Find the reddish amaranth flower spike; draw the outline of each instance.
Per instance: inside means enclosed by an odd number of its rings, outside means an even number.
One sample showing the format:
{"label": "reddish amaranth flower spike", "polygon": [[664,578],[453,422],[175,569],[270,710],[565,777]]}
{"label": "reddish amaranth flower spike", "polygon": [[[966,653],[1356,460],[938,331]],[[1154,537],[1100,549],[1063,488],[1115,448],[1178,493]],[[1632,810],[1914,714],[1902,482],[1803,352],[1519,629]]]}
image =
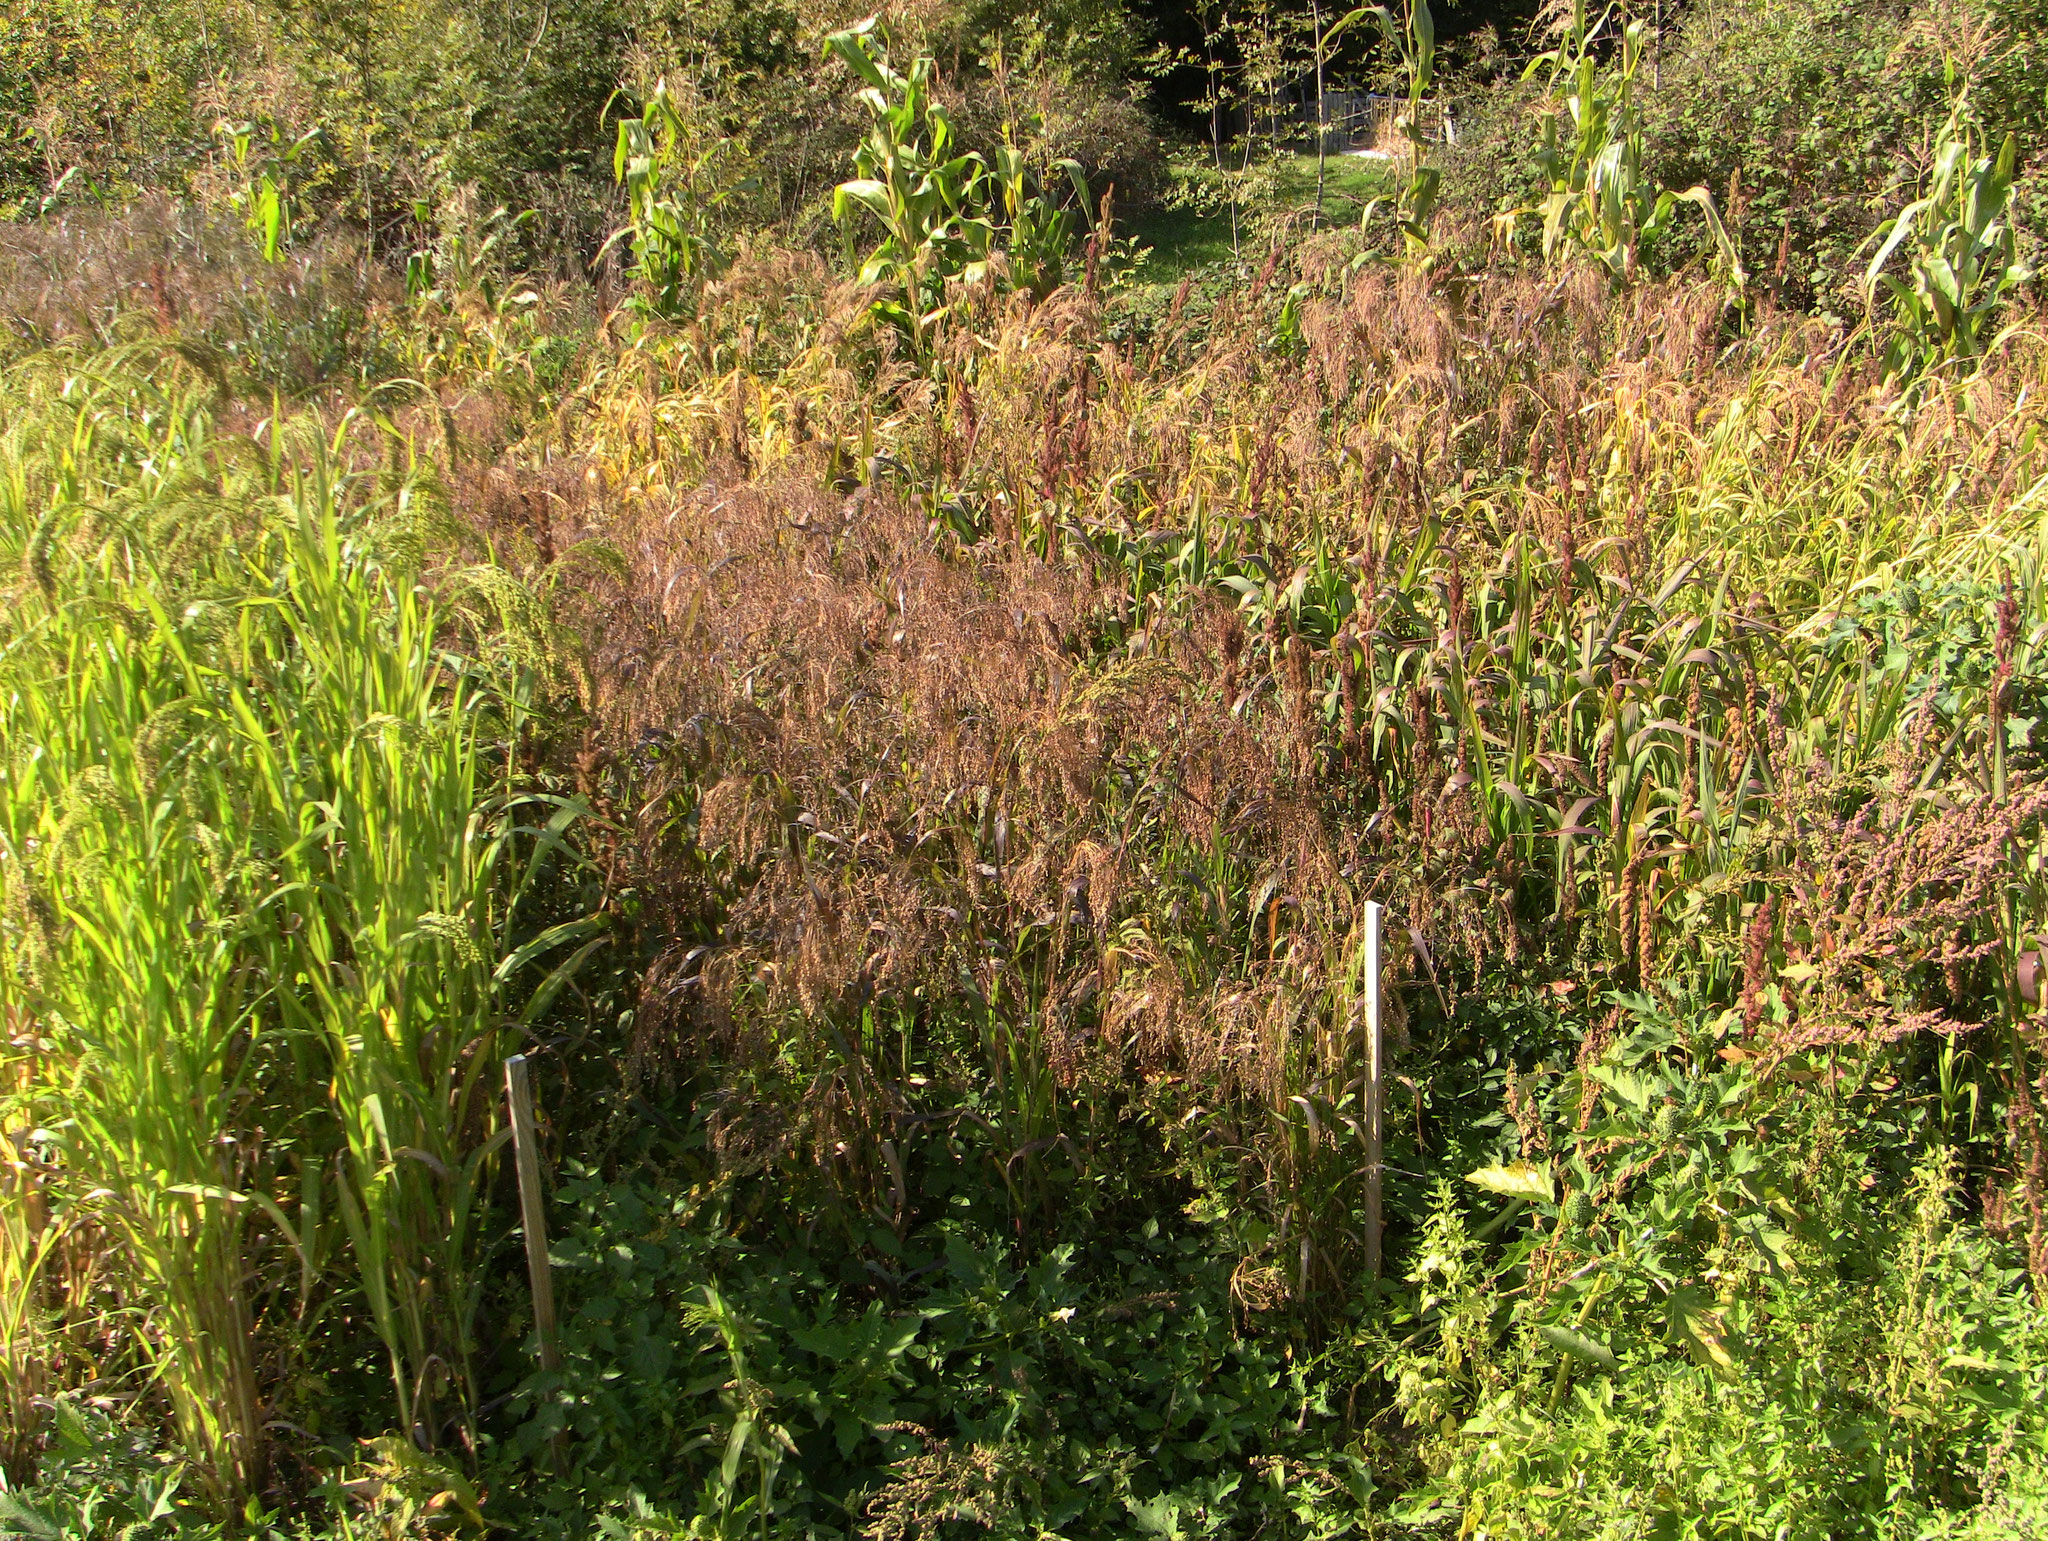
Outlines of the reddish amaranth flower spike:
{"label": "reddish amaranth flower spike", "polygon": [[1769,966],[1769,951],[1773,930],[1775,895],[1767,894],[1758,905],[1745,937],[1744,973],[1741,997],[1743,1036],[1750,1037],[1763,1019],[1766,976]]}

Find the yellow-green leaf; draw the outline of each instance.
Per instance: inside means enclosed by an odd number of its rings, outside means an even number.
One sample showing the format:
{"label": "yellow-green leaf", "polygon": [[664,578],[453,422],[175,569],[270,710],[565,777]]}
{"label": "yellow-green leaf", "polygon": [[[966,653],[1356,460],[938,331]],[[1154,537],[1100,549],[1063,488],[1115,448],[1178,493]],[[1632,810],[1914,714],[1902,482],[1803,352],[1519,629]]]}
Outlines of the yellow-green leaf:
{"label": "yellow-green leaf", "polygon": [[1553,1180],[1548,1166],[1521,1161],[1486,1167],[1467,1174],[1466,1180],[1489,1191],[1504,1195],[1549,1201],[1553,1196]]}

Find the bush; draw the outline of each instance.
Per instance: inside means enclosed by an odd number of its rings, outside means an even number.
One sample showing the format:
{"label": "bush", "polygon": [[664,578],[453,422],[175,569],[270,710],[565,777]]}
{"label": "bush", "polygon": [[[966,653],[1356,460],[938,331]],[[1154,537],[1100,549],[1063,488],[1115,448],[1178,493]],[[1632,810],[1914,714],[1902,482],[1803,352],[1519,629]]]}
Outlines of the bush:
{"label": "bush", "polygon": [[[1930,128],[1948,114],[1947,60],[1958,62],[1990,144],[2013,132],[2022,146],[2022,179],[2015,196],[2022,230],[2040,229],[2048,182],[2036,167],[2048,145],[2048,100],[2039,88],[2040,0],[1987,0],[1957,12],[1911,0],[1738,0],[1691,9],[1657,41],[1637,82],[1636,99],[1645,137],[1644,174],[1657,187],[1710,189],[1756,287],[1783,307],[1859,315],[1866,245],[1879,225],[1917,195]],[[1529,203],[1539,182],[1529,144],[1537,88],[1509,82],[1498,56],[1480,49],[1459,99],[1460,144],[1449,160],[1450,199],[1470,217]],[[1709,231],[1690,222],[1673,229],[1656,256],[1666,270],[1713,257]]]}
{"label": "bush", "polygon": [[204,153],[211,132],[199,102],[204,84],[226,64],[244,57],[253,37],[247,13],[207,0],[162,6],[126,0],[44,0],[0,9],[0,194],[0,220],[34,218],[56,203],[118,204],[146,191],[182,191],[192,158]]}
{"label": "bush", "polygon": [[[1909,1152],[1869,1141],[1881,1097],[1812,1097],[1781,1073],[1773,1084],[1684,1051],[1653,1014],[1603,1056],[1562,1079],[1546,1106],[1552,1122],[1524,1121],[1523,1151],[1552,1150],[1563,1192],[1519,1243],[1494,1253],[1471,1240],[1461,1203],[1446,1187],[1414,1255],[1421,1314],[1388,1371],[1432,1482],[1405,1502],[1411,1518],[1452,1511],[1494,1536],[1636,1536],[1647,1514],[1663,1537],[1896,1536],[1902,1526],[1962,1526],[2048,1436],[2048,1323],[2034,1305],[2020,1251],[1960,1218],[1957,1153],[1935,1144],[1882,1208],[1847,1199]],[[1693,1044],[1712,1044],[1730,1023],[1680,1026]],[[2031,1504],[2023,1478],[2009,1501]]]}
{"label": "bush", "polygon": [[1917,141],[1920,125],[1946,107],[1939,61],[1899,64],[1893,55],[1916,7],[1845,0],[1796,0],[1786,5],[1744,2],[1693,11],[1666,46],[1658,87],[1645,96],[1645,120],[1657,173],[1677,185],[1700,182],[1714,189],[1753,274],[1788,306],[1825,305],[1851,314],[1861,310],[1855,255],[1891,204],[1910,198],[1906,156]]}

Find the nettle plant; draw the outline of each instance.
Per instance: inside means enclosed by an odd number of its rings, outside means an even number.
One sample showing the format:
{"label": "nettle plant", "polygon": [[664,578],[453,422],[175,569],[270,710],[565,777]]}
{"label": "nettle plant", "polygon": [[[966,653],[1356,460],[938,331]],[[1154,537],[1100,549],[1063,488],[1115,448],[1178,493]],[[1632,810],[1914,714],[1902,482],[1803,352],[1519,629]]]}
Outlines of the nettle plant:
{"label": "nettle plant", "polygon": [[[841,59],[861,83],[857,98],[871,114],[870,130],[855,152],[855,177],[835,188],[834,215],[848,231],[856,209],[865,210],[881,228],[881,239],[860,263],[859,281],[893,290],[875,303],[874,313],[903,334],[918,357],[928,356],[932,330],[945,315],[947,282],[999,279],[1044,295],[1063,282],[1066,256],[1079,224],[1086,221],[1087,189],[1078,162],[1059,160],[1079,199],[1079,211],[1062,209],[1035,184],[1025,156],[1007,136],[993,167],[976,151],[957,151],[950,117],[934,95],[935,60],[920,55],[903,75],[889,65],[884,41],[872,19],[827,38],[827,54]],[[1008,259],[999,266],[991,261],[1000,252]]]}
{"label": "nettle plant", "polygon": [[1609,37],[1618,12],[1611,6],[1592,18],[1585,0],[1574,0],[1556,46],[1530,62],[1524,78],[1546,73],[1551,96],[1535,161],[1550,190],[1536,207],[1509,211],[1499,219],[1502,232],[1510,235],[1524,213],[1540,213],[1543,221],[1542,251],[1547,262],[1572,251],[1594,259],[1617,287],[1632,282],[1639,271],[1642,248],[1670,228],[1680,204],[1695,205],[1707,221],[1719,271],[1738,292],[1747,280],[1739,253],[1704,185],[1677,192],[1659,187],[1644,170],[1643,135],[1634,89],[1649,37],[1647,23],[1622,17],[1618,53]]}
{"label": "nettle plant", "polygon": [[[1927,191],[1874,233],[1877,249],[1864,275],[1865,294],[1873,307],[1881,291],[1889,301],[1891,335],[1885,352],[1885,377],[1893,381],[1911,381],[1942,362],[1955,361],[1970,370],[1998,337],[1994,330],[2000,304],[2032,275],[2020,259],[2011,206],[2019,144],[2009,133],[1993,154],[1963,87],[1955,93],[1950,113],[1936,136]],[[1903,257],[1903,273],[1887,271],[1895,255]]]}

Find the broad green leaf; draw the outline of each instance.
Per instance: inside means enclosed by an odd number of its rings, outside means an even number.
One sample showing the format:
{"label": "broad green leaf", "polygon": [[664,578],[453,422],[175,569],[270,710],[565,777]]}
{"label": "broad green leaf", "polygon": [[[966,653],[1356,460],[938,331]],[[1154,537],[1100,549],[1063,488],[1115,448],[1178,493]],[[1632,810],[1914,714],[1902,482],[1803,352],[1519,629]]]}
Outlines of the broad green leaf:
{"label": "broad green leaf", "polygon": [[1736,1365],[1727,1340],[1728,1329],[1721,1310],[1707,1305],[1700,1291],[1690,1288],[1678,1288],[1671,1296],[1671,1324],[1677,1339],[1685,1344],[1698,1362],[1722,1377],[1732,1379],[1736,1376]]}
{"label": "broad green leaf", "polygon": [[1618,1370],[1618,1360],[1609,1348],[1588,1336],[1572,1329],[1548,1324],[1540,1324],[1537,1329],[1539,1337],[1551,1346],[1562,1352],[1608,1372]]}

